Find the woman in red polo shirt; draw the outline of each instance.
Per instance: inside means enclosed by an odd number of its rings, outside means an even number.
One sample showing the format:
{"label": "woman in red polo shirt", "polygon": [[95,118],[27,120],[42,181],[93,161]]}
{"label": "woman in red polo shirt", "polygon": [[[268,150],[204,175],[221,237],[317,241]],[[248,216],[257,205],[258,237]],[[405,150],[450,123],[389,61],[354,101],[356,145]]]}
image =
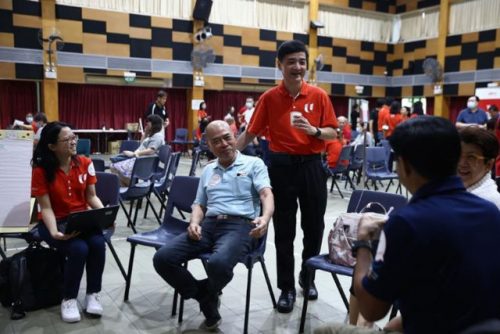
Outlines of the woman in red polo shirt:
{"label": "woman in red polo shirt", "polygon": [[94,167],[90,159],[83,156],[76,156],[76,146],[77,138],[68,125],[60,122],[53,122],[47,124],[42,131],[40,140],[33,154],[32,196],[37,198],[41,210],[39,232],[43,240],[63,253],[66,258],[64,269],[64,298],[61,304],[61,314],[64,322],[76,322],[80,320],[80,314],[76,300],[82,275],[85,267],[87,274],[87,293],[84,304],[87,313],[97,316],[101,316],[103,311],[99,296],[105,260],[105,239],[100,231],[84,235],[64,233],[67,216],[72,212],[85,210],[89,207],[102,209],[103,205],[96,195],[95,187],[96,179]]}

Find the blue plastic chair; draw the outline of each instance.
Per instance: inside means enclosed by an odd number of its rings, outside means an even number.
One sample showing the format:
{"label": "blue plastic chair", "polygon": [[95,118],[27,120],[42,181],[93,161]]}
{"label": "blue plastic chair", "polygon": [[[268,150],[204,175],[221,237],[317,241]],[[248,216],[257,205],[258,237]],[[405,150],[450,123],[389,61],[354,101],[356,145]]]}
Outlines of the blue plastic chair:
{"label": "blue plastic chair", "polygon": [[348,174],[353,173],[351,180],[355,177],[357,177],[356,185],[360,183],[365,154],[363,145],[357,145],[353,150],[352,156],[349,163],[348,170]]}
{"label": "blue plastic chair", "polygon": [[[119,193],[120,185],[118,176],[114,174],[101,172],[96,172],[97,182],[95,186],[97,195],[103,204],[104,206],[113,205],[119,205]],[[102,231],[106,242],[125,280],[127,276],[122,264],[111,242],[111,237],[114,233],[115,229],[113,227]]]}
{"label": "blue plastic chair", "polygon": [[[170,159],[172,152],[170,145],[163,145],[159,147],[158,152],[159,163],[155,172],[154,179],[155,183],[162,179],[166,176],[169,169]],[[143,218],[147,218],[147,213],[150,205],[147,201]],[[161,218],[161,210],[159,215]],[[163,205],[163,202],[160,203]]]}
{"label": "blue plastic chair", "polygon": [[[199,180],[199,178],[186,176],[178,176],[173,179],[162,225],[158,228],[152,231],[138,233],[128,237],[127,240],[131,245],[131,251],[129,259],[129,264],[124,299],[126,302],[128,300],[132,274],[135,249],[136,245],[141,245],[154,248],[157,250],[176,236],[186,231],[189,222],[173,217],[174,208],[190,213],[192,204],[196,196]],[[171,313],[175,316],[175,307]],[[176,299],[173,304],[176,305]]]}
{"label": "blue plastic chair", "polygon": [[196,174],[196,169],[197,165],[199,162],[201,154],[201,150],[198,148],[194,149],[193,151],[191,165],[190,170],[188,175],[191,176],[195,176]]}
{"label": "blue plastic chair", "polygon": [[94,167],[95,171],[98,172],[105,172],[106,166],[105,167],[105,162],[103,159],[99,158],[93,158],[90,160],[92,160]]}
{"label": "blue plastic chair", "polygon": [[[349,305],[348,300],[341,285],[337,275],[353,277],[353,268],[332,263],[329,259],[329,254],[321,254],[308,259],[305,264],[307,269],[306,273],[307,277],[304,291],[308,291],[311,284],[314,271],[321,270],[331,273],[333,279],[348,312],[349,312]],[[407,199],[401,195],[365,190],[355,190],[352,194],[347,207],[347,212],[359,212],[364,209],[367,204],[374,202],[380,203],[387,211],[391,206],[395,211],[407,204]],[[304,333],[304,328],[308,302],[308,297],[304,299],[299,332]]]}
{"label": "blue plastic chair", "polygon": [[[129,225],[136,234],[137,232],[135,226],[138,214],[139,204],[136,205],[133,221],[131,217],[134,205],[134,202],[146,198],[152,209],[155,216],[160,223],[161,221],[157,213],[152,205],[148,196],[153,190],[155,172],[157,168],[159,160],[158,156],[154,155],[155,156],[145,156],[136,158],[132,172],[129,187],[120,187],[120,195],[119,202],[127,217],[128,223],[128,227]],[[125,208],[124,201],[130,201],[130,209],[129,211]]]}
{"label": "blue plastic chair", "polygon": [[[248,271],[247,277],[246,298],[245,308],[244,329],[243,333],[247,334],[248,330],[250,300],[253,267],[255,263],[260,262],[264,275],[274,309],[277,305],[265,263],[264,256],[266,247],[267,233],[258,240],[258,244],[247,254],[243,255],[238,262],[243,264],[247,267]],[[202,253],[198,257],[205,265],[209,260],[212,253]],[[181,297],[179,309],[179,313],[178,322],[181,323],[183,314],[183,305],[184,299]],[[174,306],[175,304],[175,298],[174,300]]]}
{"label": "blue plastic chair", "polygon": [[77,148],[76,146],[77,155],[84,155],[87,157],[89,157],[91,152],[91,143],[90,139],[84,138],[79,138],[77,142]]}
{"label": "blue plastic chair", "polygon": [[170,157],[166,173],[159,179],[154,182],[153,192],[158,199],[161,205],[160,212],[160,216],[161,216],[165,207],[165,203],[166,199],[169,194],[169,190],[171,186],[173,180],[176,175],[178,167],[180,161],[180,157],[181,153],[179,152],[175,152],[170,155]]}
{"label": "blue plastic chair", "polygon": [[120,153],[126,150],[130,151],[134,151],[140,146],[140,142],[136,140],[123,140],[120,145],[120,149],[119,151]]}
{"label": "blue plastic chair", "polygon": [[375,190],[378,190],[377,181],[390,180],[385,190],[387,192],[393,180],[398,180],[398,185],[396,189],[396,193],[398,192],[402,194],[402,189],[401,185],[399,181],[399,176],[388,169],[386,151],[385,147],[366,147],[365,168],[365,185],[368,189],[368,181],[371,180],[373,184]]}
{"label": "blue plastic chair", "polygon": [[191,143],[188,139],[188,130],[185,128],[177,128],[175,131],[175,137],[171,144],[176,145],[180,145],[182,149],[181,148],[181,152],[187,152],[187,146],[190,142]]}
{"label": "blue plastic chair", "polygon": [[[347,146],[343,146],[338,159],[335,167],[331,168],[327,168],[329,175],[332,176],[332,181],[330,189],[330,193],[332,192],[335,185],[341,197],[344,198],[343,193],[342,193],[338,184],[336,181],[336,175],[340,175],[344,176],[351,186],[352,189],[355,189],[351,179],[348,173],[348,168],[352,155],[352,151],[353,147],[348,145]],[[344,162],[347,161],[347,163]]]}

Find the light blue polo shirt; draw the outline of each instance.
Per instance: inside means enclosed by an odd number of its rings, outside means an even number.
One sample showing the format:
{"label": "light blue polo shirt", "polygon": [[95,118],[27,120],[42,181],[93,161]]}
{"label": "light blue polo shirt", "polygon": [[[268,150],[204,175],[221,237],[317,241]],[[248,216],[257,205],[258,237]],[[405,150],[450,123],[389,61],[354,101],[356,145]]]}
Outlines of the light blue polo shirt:
{"label": "light blue polo shirt", "polygon": [[214,162],[206,166],[202,173],[197,191],[196,199],[193,204],[198,204],[206,208],[205,217],[221,215],[221,214],[245,217],[251,219],[256,218],[260,213],[260,205],[259,192],[265,188],[271,188],[270,181],[267,168],[260,158],[244,155],[237,151],[237,156],[233,164],[225,168],[220,165],[218,159]]}

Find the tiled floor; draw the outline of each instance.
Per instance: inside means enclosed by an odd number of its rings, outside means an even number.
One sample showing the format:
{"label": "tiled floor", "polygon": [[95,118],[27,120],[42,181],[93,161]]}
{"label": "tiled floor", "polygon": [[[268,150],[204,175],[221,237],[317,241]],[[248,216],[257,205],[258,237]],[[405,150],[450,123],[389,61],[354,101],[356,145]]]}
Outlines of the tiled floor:
{"label": "tiled floor", "polygon": [[[102,299],[105,311],[101,319],[91,319],[82,314],[82,321],[75,324],[64,324],[60,318],[59,306],[28,313],[24,320],[10,321],[8,309],[0,307],[0,333],[125,333],[204,333],[198,328],[204,319],[196,302],[192,300],[185,301],[184,321],[178,325],[177,318],[171,316],[173,291],[155,272],[152,263],[154,249],[138,246],[136,250],[130,297],[128,302],[123,301],[125,282],[110,252],[108,250],[103,280]],[[298,333],[303,298],[297,285],[298,295],[294,311],[289,314],[280,314],[273,308],[260,266],[254,268],[250,310],[249,333]],[[345,308],[330,275],[324,272],[317,272],[316,281],[320,299],[309,303],[305,332],[310,333],[315,328],[327,322],[343,322],[346,316]],[[245,293],[247,269],[239,263],[234,270],[234,278],[223,291],[220,310],[223,320],[218,332],[223,333],[242,333],[244,318]],[[124,214],[120,212],[117,221],[117,231],[111,240],[123,264],[127,269],[130,250],[126,237],[133,232],[126,227]],[[337,192],[329,193],[326,218],[325,238],[337,215],[346,210],[350,191],[346,190],[343,194],[347,197],[342,200]],[[267,240],[266,263],[276,298],[280,295],[276,286],[276,276],[274,235],[272,225]],[[296,275],[300,267],[300,257],[302,246],[302,231],[298,226],[295,244]],[[22,240],[7,240],[7,255],[11,255],[21,250],[26,245]],[[137,227],[139,231],[146,231],[158,227],[155,220],[151,214],[147,219],[140,220]],[[204,277],[204,271],[199,261],[191,261],[189,267],[197,277]],[[187,175],[190,165],[190,160],[183,156],[177,175]],[[83,278],[79,297],[80,307],[83,302],[85,291],[85,278]],[[346,292],[350,284],[350,278],[339,277]],[[327,252],[326,239],[322,246],[322,252]]]}

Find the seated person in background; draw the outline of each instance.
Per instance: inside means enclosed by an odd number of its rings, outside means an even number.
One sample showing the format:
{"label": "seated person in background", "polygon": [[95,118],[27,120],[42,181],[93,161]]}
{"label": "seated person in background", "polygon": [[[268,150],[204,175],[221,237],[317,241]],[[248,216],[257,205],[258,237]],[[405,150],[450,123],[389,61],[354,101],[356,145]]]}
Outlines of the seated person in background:
{"label": "seated person in background", "polygon": [[12,128],[18,130],[23,130],[32,131],[35,133],[37,132],[38,128],[36,124],[33,119],[33,115],[32,113],[28,113],[25,118],[25,122],[15,119],[12,125]]}
{"label": "seated person in background", "polygon": [[64,266],[63,299],[61,306],[61,312],[62,320],[66,322],[80,322],[80,313],[78,308],[77,297],[82,276],[85,268],[87,276],[87,292],[84,306],[87,313],[97,316],[101,316],[103,311],[99,295],[105,261],[105,241],[101,231],[79,235],[75,232],[65,235],[66,218],[72,212],[85,210],[89,207],[102,209],[103,205],[96,195],[95,186],[96,181],[95,171],[91,160],[83,156],[76,156],[76,137],[68,125],[60,122],[53,122],[47,124],[43,129],[40,140],[35,149],[32,162],[33,167],[32,184],[31,192],[38,202],[40,209],[39,220],[39,233],[43,240],[63,253],[66,259]]}
{"label": "seated person in background", "polygon": [[235,137],[238,135],[238,129],[236,125],[235,120],[232,116],[227,115],[224,117],[224,121],[226,121],[230,127],[230,128],[232,132]]}
{"label": "seated person in background", "polygon": [[[346,143],[343,138],[342,133],[339,128],[338,132],[338,137],[332,140],[325,141],[326,160],[328,168],[336,168],[343,146],[347,144]],[[342,161],[343,164],[346,165],[348,164],[348,160],[346,161]]]}
{"label": "seated person in background", "polygon": [[[412,119],[399,125],[389,139],[397,160],[397,172],[401,182],[413,195],[409,204],[393,213],[386,222],[362,219],[358,229],[358,239],[353,245],[353,253],[357,259],[353,277],[354,291],[359,303],[360,313],[369,321],[377,321],[384,317],[394,301],[398,301],[402,317],[390,328],[406,333],[459,333],[474,325],[493,318],[498,318],[500,307],[500,257],[484,254],[499,254],[500,212],[495,205],[466,191],[461,180],[456,174],[461,148],[459,133],[450,121],[438,117],[426,116]],[[347,333],[347,325],[335,325],[320,329],[316,333]],[[378,247],[373,258],[370,242],[375,239],[379,239]],[[354,329],[348,333],[381,333],[364,329],[358,332]]]}
{"label": "seated person in background", "polygon": [[[189,226],[186,232],[180,235],[157,251],[153,259],[155,269],[164,280],[179,292],[184,299],[193,298],[199,302],[201,310],[206,318],[203,326],[207,329],[214,329],[221,323],[221,317],[218,311],[218,294],[233,278],[233,269],[241,255],[247,253],[252,247],[252,239],[261,237],[266,233],[269,221],[274,211],[274,201],[267,169],[261,159],[245,156],[235,149],[236,141],[227,123],[223,121],[212,121],[206,129],[207,141],[210,149],[218,159],[204,167],[194,203]],[[213,253],[207,263],[206,270],[208,279],[196,280],[183,264],[198,255],[209,251]],[[263,206],[260,213],[260,202]]]}
{"label": "seated person in background", "polygon": [[[358,124],[356,130],[358,133],[357,137],[349,144],[353,146],[361,145],[365,144],[370,147],[375,145],[374,139],[371,132],[367,130],[363,133],[363,129],[362,125],[358,122]],[[365,139],[365,134],[366,136],[366,142]]]}
{"label": "seated person in background", "polygon": [[351,141],[352,137],[352,130],[350,125],[348,122],[347,118],[343,116],[338,116],[340,117],[337,117],[339,128],[342,132],[343,139],[348,143]]}
{"label": "seated person in background", "polygon": [[497,186],[491,176],[491,172],[498,154],[499,147],[497,139],[495,135],[487,130],[476,127],[466,127],[459,131],[461,142],[462,153],[458,165],[458,174],[461,178],[467,190],[468,191],[495,204],[500,210],[500,194],[497,190]]}
{"label": "seated person in background", "polygon": [[498,107],[494,104],[493,104],[488,107],[488,112],[490,116],[490,119],[498,120],[497,119],[499,115],[499,112]]}
{"label": "seated person in background", "polygon": [[113,162],[110,167],[110,171],[118,175],[123,186],[129,186],[131,174],[136,157],[145,156],[156,154],[160,146],[165,144],[164,138],[162,135],[163,121],[159,115],[149,115],[147,119],[145,130],[140,146],[134,151],[124,151],[116,157],[110,158]]}
{"label": "seated person in background", "polygon": [[40,112],[36,114],[33,120],[36,124],[37,130],[34,137],[34,145],[36,146],[40,139],[43,127],[48,123],[46,115],[43,113]]}

